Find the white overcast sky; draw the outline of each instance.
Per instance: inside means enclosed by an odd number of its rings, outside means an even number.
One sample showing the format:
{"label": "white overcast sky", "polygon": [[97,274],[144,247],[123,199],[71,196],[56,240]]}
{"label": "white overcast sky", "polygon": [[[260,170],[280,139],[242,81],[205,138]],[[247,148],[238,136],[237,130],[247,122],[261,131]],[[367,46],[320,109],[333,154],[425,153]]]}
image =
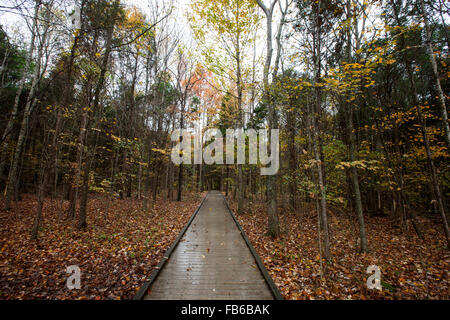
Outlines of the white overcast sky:
{"label": "white overcast sky", "polygon": [[[9,10],[1,7],[8,7],[12,6],[20,0],[0,0],[0,24],[9,31],[16,28],[23,36],[27,36],[28,33],[24,18],[14,10]],[[171,19],[175,20],[181,31],[189,31],[189,26],[184,15],[189,6],[189,0],[173,0],[174,10]],[[146,14],[150,14],[150,8],[157,3],[160,5],[171,2],[167,0],[123,0],[126,4],[135,6]],[[32,8],[29,8],[31,14]]]}
{"label": "white overcast sky", "polygon": [[[196,45],[195,41],[191,35],[191,30],[185,15],[187,10],[189,10],[190,0],[123,0],[126,4],[135,6],[141,10],[145,15],[150,16],[152,9],[157,5],[161,7],[164,4],[173,3],[174,9],[170,18],[171,24],[176,27],[177,33],[181,34],[183,43],[189,48],[195,52]],[[24,0],[0,0],[0,23],[7,31],[10,36],[15,37],[14,41],[20,45],[26,45],[30,38],[30,34],[27,26],[24,17],[13,12],[4,11],[1,6],[10,6]],[[265,24],[263,20],[262,27],[259,31],[260,35],[256,44],[256,52],[258,65],[256,77],[260,78],[262,71],[266,51],[265,46]],[[29,14],[32,15],[33,5],[33,1],[26,1],[29,8]],[[277,28],[278,12],[275,13],[274,20],[274,33]],[[252,57],[248,57],[247,63],[251,64]],[[72,10],[72,8],[60,8],[63,10]],[[247,54],[251,55],[254,53],[250,52]],[[267,4],[269,0],[264,0]]]}

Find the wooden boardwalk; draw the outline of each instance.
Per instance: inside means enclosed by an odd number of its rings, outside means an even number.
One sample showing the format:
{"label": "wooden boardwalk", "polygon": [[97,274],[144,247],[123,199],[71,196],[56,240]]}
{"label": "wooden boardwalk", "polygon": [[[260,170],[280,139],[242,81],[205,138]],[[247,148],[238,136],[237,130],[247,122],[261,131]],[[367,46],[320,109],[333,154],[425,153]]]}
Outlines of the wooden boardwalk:
{"label": "wooden boardwalk", "polygon": [[174,250],[148,289],[147,293],[143,298],[147,300],[273,300],[274,295],[257,264],[254,256],[247,245],[225,202],[223,195],[219,192],[212,192],[208,194],[197,214]]}

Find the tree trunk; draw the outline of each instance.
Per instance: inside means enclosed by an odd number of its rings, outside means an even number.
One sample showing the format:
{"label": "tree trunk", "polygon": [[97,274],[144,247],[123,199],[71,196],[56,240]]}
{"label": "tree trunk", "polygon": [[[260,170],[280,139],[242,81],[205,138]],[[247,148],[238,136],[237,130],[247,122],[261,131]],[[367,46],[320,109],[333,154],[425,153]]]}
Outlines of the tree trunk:
{"label": "tree trunk", "polygon": [[184,167],[182,163],[179,165],[178,180],[177,198],[178,203],[179,202],[182,200],[183,179],[183,171]]}
{"label": "tree trunk", "polygon": [[356,161],[355,152],[356,144],[355,139],[355,135],[353,131],[353,109],[350,104],[349,116],[348,114],[349,146],[350,160],[352,164],[351,171],[352,175],[352,179],[355,195],[355,201],[359,227],[360,237],[360,250],[365,253],[368,252],[368,243],[365,226],[363,210],[360,189],[357,169],[354,163]]}
{"label": "tree trunk", "polygon": [[439,73],[438,71],[436,59],[432,43],[432,34],[427,15],[425,7],[424,0],[419,1],[421,7],[422,15],[424,21],[427,39],[426,38],[427,47],[432,67],[433,73],[436,83],[441,110],[443,124],[445,131],[445,136],[447,143],[448,150],[450,151],[450,127],[446,105],[444,93],[442,89]]}
{"label": "tree trunk", "polygon": [[[269,129],[278,129],[278,122],[276,116],[276,111],[273,104],[269,79],[269,74],[272,61],[273,51],[272,36],[272,23],[274,7],[278,0],[273,1],[269,7],[266,7],[261,0],[257,0],[257,3],[264,12],[266,17],[266,23],[267,27],[266,34],[266,60],[263,73],[264,91],[264,96],[268,105],[268,115]],[[276,175],[272,175],[266,177],[267,193],[268,225],[268,235],[276,239],[280,234],[280,230],[277,209],[277,204]]]}
{"label": "tree trunk", "polygon": [[36,240],[38,237],[38,233],[42,218],[42,213],[44,201],[45,191],[46,183],[47,185],[48,174],[46,171],[46,160],[44,155],[45,149],[41,158],[41,167],[39,172],[39,176],[38,199],[38,204],[36,209],[36,213],[31,234],[31,240]]}
{"label": "tree trunk", "polygon": [[[5,210],[9,210],[11,206],[11,198],[12,194],[17,187],[18,179],[18,169],[20,158],[24,144],[29,122],[35,103],[35,95],[40,77],[41,73],[41,64],[44,51],[44,47],[47,37],[49,25],[46,23],[44,28],[42,37],[40,40],[40,44],[38,48],[38,53],[36,58],[37,64],[36,64],[32,82],[26,104],[22,121],[14,155],[8,178],[5,197],[5,202],[4,204]],[[40,1],[38,1],[36,5],[38,10]]]}
{"label": "tree trunk", "polygon": [[320,137],[320,131],[319,122],[322,111],[321,109],[322,93],[321,89],[318,85],[321,78],[321,61],[320,57],[321,53],[321,46],[320,13],[320,2],[319,2],[316,14],[316,18],[314,30],[314,46],[313,44],[314,60],[315,94],[313,113],[313,146],[317,168],[319,189],[320,193],[320,213],[324,244],[324,256],[327,261],[331,260],[330,247],[329,230],[328,226],[326,194],[324,178],[324,165],[321,158],[322,150],[322,140]]}
{"label": "tree trunk", "polygon": [[23,72],[15,98],[12,112],[11,117],[8,122],[4,132],[2,136],[0,147],[0,179],[2,179],[6,160],[7,160],[7,153],[9,146],[11,140],[10,135],[14,125],[15,121],[17,121],[19,101],[27,78],[27,73],[30,69],[31,62],[33,58],[33,54],[35,46],[37,30],[38,16],[39,10],[41,5],[41,1],[37,0],[35,3],[35,9],[33,19],[33,23],[31,29],[31,38],[30,45],[27,56]]}
{"label": "tree trunk", "polygon": [[86,159],[83,172],[83,184],[81,190],[80,204],[80,208],[78,217],[77,228],[80,230],[85,229],[87,226],[87,205],[89,189],[89,183],[90,163],[90,159]]}

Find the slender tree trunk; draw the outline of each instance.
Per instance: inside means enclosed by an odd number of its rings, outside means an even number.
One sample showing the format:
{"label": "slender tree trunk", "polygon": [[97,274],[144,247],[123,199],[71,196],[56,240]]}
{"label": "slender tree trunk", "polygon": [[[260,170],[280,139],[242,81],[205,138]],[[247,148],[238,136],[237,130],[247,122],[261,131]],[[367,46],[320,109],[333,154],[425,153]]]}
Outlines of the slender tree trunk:
{"label": "slender tree trunk", "polygon": [[199,180],[200,188],[200,192],[203,192],[204,190],[204,186],[203,182],[204,176],[204,167],[202,162],[200,165],[200,169],[199,172],[200,170],[199,174],[200,172]]}
{"label": "slender tree trunk", "polygon": [[43,151],[43,155],[41,157],[41,163],[39,172],[39,176],[38,199],[38,204],[36,209],[36,213],[31,234],[31,239],[35,241],[38,237],[38,233],[39,229],[42,219],[43,203],[44,205],[45,188],[47,184],[48,174],[46,170],[47,169],[45,155],[45,147]]}
{"label": "slender tree trunk", "polygon": [[[178,203],[179,202],[182,200],[183,180],[184,167],[182,162],[179,166],[178,179],[177,199]],[[182,107],[181,114],[181,116],[180,127],[182,131],[184,128],[184,107]],[[180,143],[182,143],[183,139],[183,137],[180,138]]]}
{"label": "slender tree trunk", "polygon": [[137,189],[137,199],[140,200],[141,198],[141,192],[142,176],[142,166],[139,162],[138,169],[138,179],[137,184],[138,182]]}
{"label": "slender tree trunk", "polygon": [[296,179],[297,179],[296,175],[297,169],[296,171],[297,162],[296,153],[295,138],[296,134],[295,125],[295,119],[296,117],[294,111],[288,111],[287,120],[288,139],[287,144],[288,142],[289,158],[289,174],[290,172],[289,179],[290,177],[289,184],[289,205],[293,210],[297,210],[297,203],[296,199],[297,193],[297,183]]}
{"label": "slender tree trunk", "polygon": [[419,1],[421,7],[422,15],[424,21],[427,39],[426,38],[427,47],[432,67],[434,77],[436,82],[436,86],[438,93],[442,116],[443,124],[445,131],[445,136],[447,143],[448,150],[450,151],[450,127],[446,105],[444,92],[443,92],[442,88],[435,55],[433,48],[432,41],[432,34],[428,18],[425,7],[424,0]]}
{"label": "slender tree trunk", "polygon": [[183,173],[184,167],[182,163],[179,165],[178,180],[177,198],[178,203],[179,202],[182,200],[183,179]]}
{"label": "slender tree trunk", "polygon": [[[46,42],[49,25],[46,23],[44,27],[42,38],[40,39],[40,43],[36,59],[37,63],[35,67],[35,70],[23,117],[12,163],[8,178],[5,197],[5,202],[4,204],[5,210],[9,210],[11,206],[11,198],[12,194],[17,187],[18,181],[18,169],[20,158],[25,141],[26,134],[28,129],[29,120],[35,104],[35,95],[40,77],[41,73],[41,66],[44,50],[44,46]],[[36,2],[40,4],[40,1]]]}
{"label": "slender tree trunk", "polygon": [[87,109],[83,113],[81,126],[78,138],[78,143],[76,159],[76,166],[74,176],[72,183],[70,198],[70,202],[68,212],[69,217],[75,217],[76,209],[78,198],[78,194],[81,174],[84,154],[84,150],[85,142],[87,136],[88,116]]}
{"label": "slender tree trunk", "polygon": [[[278,129],[278,123],[276,115],[276,111],[272,100],[271,89],[269,81],[269,74],[273,56],[272,31],[272,23],[274,8],[278,0],[273,1],[269,7],[266,7],[261,0],[257,0],[257,3],[264,12],[266,17],[266,23],[267,27],[266,34],[266,50],[267,50],[263,76],[264,81],[264,94],[268,108],[268,115],[269,129]],[[272,237],[277,238],[280,234],[279,220],[277,210],[277,194],[276,183],[277,175],[266,176],[267,194],[268,224],[268,234]],[[270,143],[274,143],[272,140]]]}
{"label": "slender tree trunk", "polygon": [[226,174],[225,187],[225,191],[226,197],[228,197],[229,191],[229,167],[230,166],[226,165]]}
{"label": "slender tree trunk", "polygon": [[318,84],[319,84],[321,77],[321,61],[320,57],[321,53],[321,26],[319,17],[321,8],[319,2],[316,14],[316,18],[314,30],[314,63],[315,85],[315,98],[313,112],[313,146],[317,168],[319,189],[320,191],[320,213],[322,226],[324,245],[324,256],[326,260],[331,260],[330,247],[330,242],[328,222],[327,211],[326,193],[324,177],[324,165],[321,158],[322,150],[322,140],[320,137],[320,128],[319,123],[321,114],[322,92]]}
{"label": "slender tree trunk", "polygon": [[167,197],[169,200],[173,200],[173,196],[174,178],[175,166],[172,161],[171,162],[169,158],[169,164],[168,162],[169,168],[168,187],[167,193]]}
{"label": "slender tree trunk", "polygon": [[[351,169],[352,182],[355,195],[355,204],[358,221],[360,237],[360,252],[368,252],[368,243],[365,226],[363,209],[357,167],[355,166],[356,156],[356,139],[354,131],[353,118],[354,110],[352,102],[348,102],[347,124],[349,139],[349,156],[352,164]],[[346,56],[347,63],[353,63],[351,54],[352,46],[352,36],[351,29],[348,27],[346,36],[347,38],[347,58]],[[356,21],[356,20],[352,11],[352,0],[348,0],[346,8],[348,21]],[[358,26],[356,23],[353,28],[357,30]]]}
{"label": "slender tree trunk", "polygon": [[83,182],[81,190],[80,203],[80,207],[77,225],[77,228],[80,230],[85,229],[87,226],[87,207],[89,188],[90,160],[91,159],[86,159],[83,172]]}
{"label": "slender tree trunk", "polygon": [[43,173],[44,177],[42,179],[44,180],[40,183],[38,193],[38,204],[36,209],[36,213],[31,234],[31,238],[32,240],[36,240],[38,238],[38,234],[39,228],[41,224],[42,219],[42,215],[44,200],[44,191],[47,179],[47,174]]}
{"label": "slender tree trunk", "polygon": [[148,210],[149,197],[150,191],[151,171],[151,161],[150,163],[151,155],[151,151],[149,151],[149,159],[147,163],[147,168],[145,177],[144,190],[144,194],[143,199],[144,197],[143,204],[143,210],[146,211]]}
{"label": "slender tree trunk", "polygon": [[25,66],[23,72],[15,98],[12,112],[9,120],[7,124],[0,143],[0,179],[3,178],[3,173],[5,165],[7,158],[7,153],[9,146],[11,138],[10,137],[14,124],[17,120],[20,97],[23,91],[24,87],[28,74],[27,74],[30,69],[31,62],[33,58],[34,48],[35,50],[36,35],[38,30],[37,26],[38,22],[38,15],[41,4],[41,0],[35,0],[35,9],[33,18],[33,22],[31,30],[31,38],[30,45],[26,59]]}
{"label": "slender tree trunk", "polygon": [[322,230],[323,234],[324,248],[324,256],[327,260],[331,260],[330,248],[330,244],[328,222],[327,211],[326,194],[322,162],[320,156],[320,151],[321,147],[319,137],[318,139],[319,132],[317,123],[317,119],[313,119],[313,146],[314,150],[315,158],[317,165],[318,182],[320,194],[320,213]]}
{"label": "slender tree trunk", "polygon": [[349,145],[350,160],[352,164],[351,171],[352,175],[352,179],[355,195],[355,202],[357,215],[358,219],[360,236],[360,248],[361,252],[368,252],[368,243],[365,226],[363,210],[360,190],[358,174],[357,169],[354,163],[356,160],[355,152],[356,144],[355,139],[355,135],[353,131],[353,109],[350,104],[349,116],[348,114]]}
{"label": "slender tree trunk", "polygon": [[[244,129],[243,104],[243,93],[242,82],[241,59],[240,43],[241,41],[240,32],[237,32],[236,37],[236,64],[237,68],[236,71],[236,83],[238,94],[238,103],[239,123],[240,129]],[[237,213],[240,214],[244,212],[244,198],[243,175],[243,167],[241,164],[237,164],[238,173],[237,186],[237,192],[238,200]],[[239,16],[240,9],[239,6],[239,1],[237,1],[237,11]]]}

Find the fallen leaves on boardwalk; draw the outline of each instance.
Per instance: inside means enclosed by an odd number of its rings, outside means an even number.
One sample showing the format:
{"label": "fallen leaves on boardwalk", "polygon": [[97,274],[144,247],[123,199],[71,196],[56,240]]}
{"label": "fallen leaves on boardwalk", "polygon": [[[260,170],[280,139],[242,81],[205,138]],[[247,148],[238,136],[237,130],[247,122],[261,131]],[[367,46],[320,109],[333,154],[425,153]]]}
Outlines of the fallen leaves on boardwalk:
{"label": "fallen leaves on boardwalk", "polygon": [[[358,251],[358,237],[357,220],[343,214],[329,212],[332,241],[332,263],[322,262],[324,274],[321,278],[320,256],[318,247],[317,224],[317,216],[314,211],[303,214],[280,214],[280,221],[285,232],[280,239],[274,240],[265,235],[267,228],[267,216],[264,204],[251,204],[251,212],[237,216],[239,221],[278,287],[286,299],[450,299],[450,281],[449,277],[450,257],[449,251],[445,249],[445,241],[440,220],[433,221],[422,217],[417,219],[427,240],[423,243],[419,240],[411,226],[407,232],[402,232],[401,228],[395,227],[392,219],[383,217],[367,218],[366,224],[370,249],[370,253],[361,255]],[[365,272],[370,265],[378,265],[381,270],[382,292],[367,289],[367,280],[370,275]],[[231,203],[231,207],[236,210],[235,204]]]}
{"label": "fallen leaves on boardwalk", "polygon": [[[143,284],[193,213],[201,200],[198,196],[185,196],[186,200],[179,203],[159,199],[148,212],[142,212],[142,202],[134,199],[116,200],[111,201],[103,198],[94,198],[89,201],[88,226],[87,231],[81,232],[75,229],[73,219],[68,219],[63,210],[57,210],[55,201],[46,200],[44,211],[44,218],[38,241],[30,241],[30,231],[32,226],[36,205],[35,197],[25,196],[23,201],[18,203],[17,209],[7,212],[0,212],[0,299],[130,299]],[[66,280],[70,275],[66,273],[66,267],[77,264],[81,270],[81,290],[69,290],[66,286]]]}

